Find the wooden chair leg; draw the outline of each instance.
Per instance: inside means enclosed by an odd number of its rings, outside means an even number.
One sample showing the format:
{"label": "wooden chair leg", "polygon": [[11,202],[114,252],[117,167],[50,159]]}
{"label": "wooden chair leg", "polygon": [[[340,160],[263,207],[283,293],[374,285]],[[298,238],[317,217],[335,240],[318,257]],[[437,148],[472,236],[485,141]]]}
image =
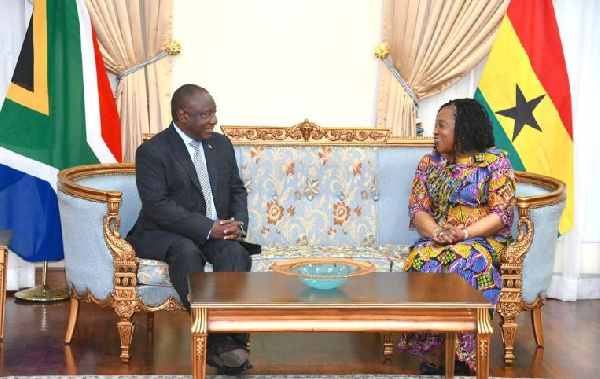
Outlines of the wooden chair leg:
{"label": "wooden chair leg", "polygon": [[147,330],[148,332],[152,332],[154,327],[154,312],[147,312]]}
{"label": "wooden chair leg", "polygon": [[71,349],[70,345],[65,345],[65,366],[66,372],[63,374],[66,374],[70,376],[76,376],[78,373],[77,365],[74,359],[72,350]]}
{"label": "wooden chair leg", "polygon": [[539,303],[534,307],[533,306],[531,314],[533,329],[534,337],[538,346],[543,348],[544,344],[543,330],[542,321],[542,305],[543,304]]}
{"label": "wooden chair leg", "polygon": [[502,320],[500,324],[501,328],[505,354],[504,355],[505,365],[511,366],[515,358],[513,350],[515,337],[518,324],[514,322],[514,317],[502,317],[501,316]]}
{"label": "wooden chair leg", "polygon": [[121,343],[121,353],[120,358],[123,363],[128,363],[130,356],[129,351],[131,344],[134,327],[133,323],[131,321],[131,317],[123,317],[117,324],[119,332]]}
{"label": "wooden chair leg", "polygon": [[383,347],[384,363],[391,360],[393,356],[393,354],[392,333],[390,332],[384,332],[383,335]]}
{"label": "wooden chair leg", "polygon": [[65,339],[65,343],[68,344],[70,343],[72,338],[78,317],[79,307],[80,302],[76,297],[72,296],[70,299],[70,310],[68,324]]}
{"label": "wooden chair leg", "polygon": [[[501,319],[500,323],[504,348],[504,360],[506,366],[511,366],[515,358],[513,349],[518,325],[515,320],[522,310],[522,276],[522,269],[521,262],[523,257],[516,261],[513,255],[507,253],[508,257],[504,256],[502,258],[511,263],[505,263],[501,264],[502,285],[497,310],[500,315]],[[533,232],[532,225],[527,225],[528,232],[531,238]],[[516,243],[509,246],[507,250],[510,253],[517,244]],[[521,227],[522,220],[520,218],[519,227]]]}

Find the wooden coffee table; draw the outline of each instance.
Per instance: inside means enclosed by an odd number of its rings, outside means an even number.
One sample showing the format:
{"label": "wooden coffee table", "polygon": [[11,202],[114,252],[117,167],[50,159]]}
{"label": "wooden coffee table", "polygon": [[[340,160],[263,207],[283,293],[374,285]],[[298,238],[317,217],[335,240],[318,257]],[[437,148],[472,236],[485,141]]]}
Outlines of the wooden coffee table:
{"label": "wooden coffee table", "polygon": [[[477,378],[489,378],[489,361],[490,339],[493,332],[488,311],[492,306],[479,292],[475,290],[456,274],[379,273],[353,278],[338,289],[322,291],[309,288],[296,278],[270,272],[195,273],[189,276],[191,310],[192,379],[204,379],[206,374],[206,341],[209,332],[370,332],[421,332],[430,331],[446,333],[446,378],[452,378],[454,369],[454,337],[456,332],[471,331],[476,333],[478,360]],[[391,350],[391,341],[386,341]]]}

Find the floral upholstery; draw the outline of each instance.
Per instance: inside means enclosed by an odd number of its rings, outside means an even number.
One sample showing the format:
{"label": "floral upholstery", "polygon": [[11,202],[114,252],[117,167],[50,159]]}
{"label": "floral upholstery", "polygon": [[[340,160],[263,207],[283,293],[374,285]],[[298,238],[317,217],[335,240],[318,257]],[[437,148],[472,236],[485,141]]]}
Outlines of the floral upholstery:
{"label": "floral upholstery", "polygon": [[[252,271],[261,272],[266,272],[273,263],[289,259],[301,257],[348,257],[373,263],[379,272],[401,271],[408,252],[408,246],[396,245],[386,245],[375,248],[366,247],[356,248],[350,247],[300,246],[288,247],[282,246],[264,248],[261,254],[253,256]],[[168,266],[165,262],[154,260],[137,258],[138,266],[138,284],[164,286],[171,286],[168,270]],[[205,268],[207,272],[212,271],[212,265],[207,264]]]}
{"label": "floral upholstery", "polygon": [[373,195],[377,193],[377,163],[376,148],[319,146],[315,147],[282,147],[256,146],[241,149],[241,175],[248,190],[248,205],[251,222],[248,231],[248,239],[264,246],[333,246],[376,247],[377,215]]}
{"label": "floral upholstery", "polygon": [[[329,247],[321,246],[268,247],[264,248],[261,254],[252,256],[252,271],[259,272],[266,272],[273,263],[289,259],[301,257],[350,257],[355,259],[368,261],[374,264],[378,272],[402,272],[405,260],[409,249],[409,245],[387,245],[376,248]],[[138,265],[138,284],[142,285],[163,286],[171,286],[168,270],[168,266],[164,261],[136,258]],[[212,272],[212,264],[206,264],[205,272]]]}
{"label": "floral upholstery", "polygon": [[169,275],[168,264],[162,261],[148,259],[136,258],[138,266],[137,276],[138,280],[138,284],[144,285],[165,286],[172,286]]}
{"label": "floral upholstery", "polygon": [[349,257],[358,260],[368,261],[374,264],[378,271],[389,272],[391,263],[389,257],[381,254],[377,248],[363,247],[339,247],[317,246],[283,246],[279,247],[270,247],[266,249],[259,255],[254,257],[252,271],[268,271],[271,264],[284,260],[301,257]]}
{"label": "floral upholstery", "polygon": [[[267,271],[274,262],[301,257],[348,257],[373,263],[379,271],[401,271],[409,246],[388,244],[378,247],[378,218],[379,182],[378,147],[313,146],[309,147],[261,145],[238,147],[237,157],[241,175],[248,191],[248,206],[251,222],[248,229],[248,240],[263,246],[262,254],[253,256],[252,271]],[[147,285],[170,286],[168,266],[163,262],[138,258],[138,283]],[[213,267],[209,263],[205,271],[211,271]]]}

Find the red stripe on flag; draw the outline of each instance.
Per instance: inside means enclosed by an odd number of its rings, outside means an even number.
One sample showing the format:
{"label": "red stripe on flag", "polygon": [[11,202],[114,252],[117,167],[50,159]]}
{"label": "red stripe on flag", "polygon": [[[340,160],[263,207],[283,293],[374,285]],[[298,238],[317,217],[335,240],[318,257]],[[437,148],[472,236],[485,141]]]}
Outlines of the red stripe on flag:
{"label": "red stripe on flag", "polygon": [[512,0],[507,10],[507,14],[518,37],[530,60],[532,67],[538,78],[552,100],[569,135],[573,140],[572,127],[572,115],[569,83],[561,40],[555,16],[552,0]]}
{"label": "red stripe on flag", "polygon": [[110,86],[103,61],[94,30],[92,26],[92,37],[94,48],[95,62],[99,96],[99,102],[101,125],[101,135],[107,146],[115,158],[117,162],[122,162],[121,133],[121,129],[120,120],[112,90]]}

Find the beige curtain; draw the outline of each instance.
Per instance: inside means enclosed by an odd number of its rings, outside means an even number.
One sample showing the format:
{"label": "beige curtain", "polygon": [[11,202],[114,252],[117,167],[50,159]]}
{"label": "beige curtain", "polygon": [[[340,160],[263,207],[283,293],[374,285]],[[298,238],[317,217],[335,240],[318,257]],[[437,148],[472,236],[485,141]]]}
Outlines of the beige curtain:
{"label": "beige curtain", "polygon": [[[172,38],[172,17],[173,0],[104,0],[100,1],[86,0],[89,11],[99,42],[106,67],[111,72],[118,74],[159,54]],[[116,101],[121,120],[123,161],[128,162],[134,161],[135,150],[142,141],[142,133],[157,132],[169,124],[171,118],[170,111],[172,57],[168,56],[127,76],[121,80],[117,89]]]}
{"label": "beige curtain", "polygon": [[[480,60],[486,56],[491,48],[496,31],[508,7],[509,0],[455,0],[451,1],[437,0],[417,0],[405,1],[383,0],[383,41],[389,48],[393,64],[415,94],[419,100],[436,94],[450,86],[467,74]],[[416,128],[414,103],[383,63],[381,67],[377,126],[391,129],[394,136],[414,136]]]}

